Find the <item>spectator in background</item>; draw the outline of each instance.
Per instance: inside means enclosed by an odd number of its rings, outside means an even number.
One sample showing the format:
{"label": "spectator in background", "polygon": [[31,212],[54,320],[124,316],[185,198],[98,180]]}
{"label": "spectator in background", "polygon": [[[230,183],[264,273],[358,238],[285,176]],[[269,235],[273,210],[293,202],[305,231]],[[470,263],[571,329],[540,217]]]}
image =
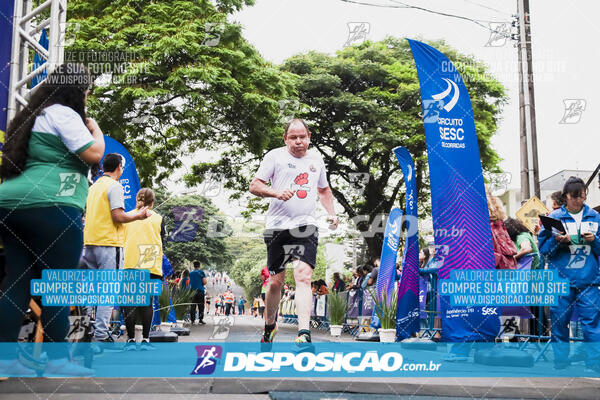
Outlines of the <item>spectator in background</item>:
{"label": "spectator in background", "polygon": [[368,279],[367,286],[371,286],[376,284],[377,279],[380,265],[380,260],[378,257],[374,262],[374,267],[371,272]]}
{"label": "spectator in background", "polygon": [[486,186],[486,194],[490,218],[495,262],[496,269],[516,269],[516,261],[515,256],[517,252],[514,244],[511,240],[503,221],[506,217],[503,205],[500,199],[492,195],[488,188]]}
{"label": "spectator in background", "polygon": [[321,280],[316,281],[317,293],[319,295],[325,295],[329,293],[329,290],[327,286],[325,281],[321,279]]}
{"label": "spectator in background", "polygon": [[[532,256],[531,270],[540,268],[540,257],[538,247],[535,239],[528,229],[518,220],[509,217],[505,222],[505,226],[511,239],[516,245],[517,253],[515,257],[518,260],[528,254]],[[536,317],[531,319],[528,321],[521,318],[520,327],[522,333],[526,334],[530,333],[536,335],[540,333],[537,318],[540,318],[540,307],[530,306],[530,312]]]}
{"label": "spectator in background", "polygon": [[362,281],[363,275],[363,267],[359,266],[354,270],[353,275],[353,279],[351,283],[348,288],[350,290],[356,290],[360,289]]}
{"label": "spectator in background", "polygon": [[194,270],[189,275],[189,287],[196,291],[192,300],[192,304],[190,308],[190,316],[191,324],[194,324],[196,316],[196,307],[198,310],[198,323],[204,325],[205,323],[203,320],[204,316],[205,296],[205,287],[207,280],[204,271],[200,270],[201,265],[199,261],[194,261]]}
{"label": "spectator in background", "polygon": [[531,269],[538,269],[540,265],[540,260],[539,251],[532,234],[530,232],[521,222],[513,218],[508,218],[504,223],[507,231],[511,239],[515,244],[517,251],[515,258],[518,260],[529,253],[533,259]]}
{"label": "spectator in background", "polygon": [[552,206],[552,210],[555,210],[560,208],[565,204],[565,200],[563,196],[562,191],[556,191],[551,194]]}
{"label": "spectator in background", "polygon": [[[132,222],[126,225],[124,247],[124,269],[145,269],[149,271],[151,279],[162,280],[163,245],[161,236],[162,216],[153,211],[155,196],[154,192],[148,188],[141,188],[136,195],[136,209],[127,213],[134,214],[143,207],[147,207],[151,215],[145,219]],[[150,343],[149,336],[153,315],[153,300],[146,306],[122,306],[128,340],[123,350],[136,350],[135,333],[135,325],[138,318],[142,321],[142,340],[140,344],[140,350],[153,350],[154,348]]]}
{"label": "spectator in background", "polygon": [[421,250],[419,254],[419,267],[421,268],[425,268],[427,265],[429,261],[430,257],[430,253],[429,248],[426,247]]}
{"label": "spectator in background", "polygon": [[370,275],[372,271],[372,267],[369,265],[365,265],[363,268],[363,277],[361,281],[361,286],[360,284],[361,289],[366,289],[366,286],[367,288],[370,277]]}
{"label": "spectator in background", "polygon": [[339,272],[335,272],[333,275],[333,280],[332,291],[336,293],[340,292],[345,291],[346,286],[344,281],[341,279],[340,274]]}
{"label": "spectator in background", "polygon": [[181,288],[185,288],[189,287],[189,272],[187,269],[182,272],[182,275],[179,283]]}

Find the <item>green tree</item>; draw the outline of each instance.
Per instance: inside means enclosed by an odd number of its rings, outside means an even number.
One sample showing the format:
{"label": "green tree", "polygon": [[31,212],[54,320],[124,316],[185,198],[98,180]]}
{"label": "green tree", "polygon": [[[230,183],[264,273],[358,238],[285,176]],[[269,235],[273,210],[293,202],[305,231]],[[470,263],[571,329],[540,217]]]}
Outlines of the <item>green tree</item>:
{"label": "green tree", "polygon": [[[269,145],[270,132],[275,131],[278,114],[278,100],[286,97],[291,85],[285,74],[262,59],[260,55],[242,36],[241,26],[227,22],[228,15],[247,5],[253,5],[253,0],[217,0],[215,6],[209,0],[70,0],[68,18],[72,26],[78,27],[73,45],[68,48],[65,55],[66,61],[83,61],[96,76],[105,71],[113,79],[109,82],[99,79],[88,104],[90,114],[97,119],[104,132],[123,143],[135,159],[143,186],[150,186],[168,176],[172,170],[183,165],[179,155],[192,153],[198,149],[217,149],[222,142],[243,143],[256,152]],[[112,61],[106,57],[112,54],[123,58]]]}
{"label": "green tree", "polygon": [[[355,219],[358,230],[362,232],[372,259],[380,254],[384,222],[380,216],[397,204],[404,208],[403,176],[391,149],[401,145],[408,148],[415,161],[417,187],[420,205],[428,203],[428,187],[426,145],[421,109],[418,78],[412,55],[407,41],[389,38],[380,42],[368,42],[339,51],[335,57],[313,52],[288,59],[283,65],[282,69],[296,75],[299,100],[308,107],[300,111],[300,115],[310,121],[313,133],[311,141],[323,156],[329,172],[334,195],[348,216]],[[504,87],[494,79],[480,79],[486,67],[469,56],[462,55],[441,42],[430,43],[445,54],[459,66],[467,66],[461,70],[472,101],[483,168],[491,172],[499,172],[499,157],[490,145],[491,138],[496,131],[501,105],[505,100]],[[362,191],[352,189],[357,183]],[[422,208],[421,212],[429,212],[428,208]],[[360,184],[357,179],[367,178]],[[367,216],[364,220],[357,216]]]}
{"label": "green tree", "polygon": [[[170,261],[174,268],[178,269],[186,262],[200,261],[205,267],[210,267],[220,270],[225,269],[232,261],[232,256],[227,252],[226,237],[231,234],[232,229],[216,207],[209,199],[195,195],[191,195],[172,197],[167,197],[164,191],[158,191],[155,203],[155,210],[162,216],[167,236],[163,242],[164,253]],[[192,241],[173,241],[176,224],[173,211],[174,207],[201,207],[203,211],[202,219],[198,222],[192,218],[191,222],[197,225],[197,231]]]}
{"label": "green tree", "polygon": [[[284,62],[280,69],[293,75],[298,98],[296,115],[309,121],[312,133],[311,142],[324,158],[335,198],[363,235],[371,259],[379,256],[385,223],[383,216],[395,205],[404,206],[403,176],[391,149],[401,145],[407,147],[414,159],[421,217],[430,214],[428,172],[425,135],[421,112],[419,86],[415,64],[407,40],[388,38],[379,42],[368,42],[339,51],[335,56],[313,52],[292,57]],[[470,56],[460,54],[442,42],[431,43],[449,57],[459,69],[462,74],[471,98],[484,173],[500,172],[499,165],[500,158],[491,146],[491,138],[496,132],[502,106],[506,99],[503,86],[488,75],[486,66]],[[237,158],[227,162],[236,165],[247,156],[248,148],[244,145],[237,147]],[[234,170],[229,179],[246,183],[247,179],[237,179],[248,174],[248,168]],[[281,129],[266,150],[282,145]],[[247,191],[247,187],[239,186],[240,191]],[[257,200],[252,198],[250,205],[256,204]]]}
{"label": "green tree", "polygon": [[267,261],[266,250],[264,242],[259,236],[249,237],[238,237],[227,238],[227,247],[229,252],[234,260],[227,268],[227,273],[235,283],[242,287],[248,299],[252,299],[260,294],[262,283],[261,272]]}

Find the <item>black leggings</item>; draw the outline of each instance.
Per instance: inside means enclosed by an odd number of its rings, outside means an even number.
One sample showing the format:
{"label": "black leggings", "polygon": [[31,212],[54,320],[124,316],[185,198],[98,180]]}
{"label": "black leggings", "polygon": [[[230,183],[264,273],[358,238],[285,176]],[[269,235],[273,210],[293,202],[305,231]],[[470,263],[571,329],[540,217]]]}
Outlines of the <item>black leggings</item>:
{"label": "black leggings", "polygon": [[[16,342],[31,297],[30,292],[30,279],[40,279],[42,269],[64,269],[77,268],[83,246],[82,212],[75,207],[61,206],[50,207],[11,210],[0,208],[0,235],[3,241],[6,257],[6,274],[0,287],[0,314],[2,322],[0,326],[0,342]],[[64,342],[69,328],[68,318],[70,306],[51,307],[45,306],[42,311],[42,324],[44,332],[44,342]],[[59,358],[68,357],[67,346],[47,346],[46,350],[50,358]]]}
{"label": "black leggings", "polygon": [[[125,306],[121,307],[123,314],[128,337],[128,339],[135,339],[135,327],[138,315],[142,322],[142,337],[148,339],[153,317],[153,299],[151,296],[150,304],[146,306]],[[161,280],[162,276],[150,273],[151,279],[157,279]]]}

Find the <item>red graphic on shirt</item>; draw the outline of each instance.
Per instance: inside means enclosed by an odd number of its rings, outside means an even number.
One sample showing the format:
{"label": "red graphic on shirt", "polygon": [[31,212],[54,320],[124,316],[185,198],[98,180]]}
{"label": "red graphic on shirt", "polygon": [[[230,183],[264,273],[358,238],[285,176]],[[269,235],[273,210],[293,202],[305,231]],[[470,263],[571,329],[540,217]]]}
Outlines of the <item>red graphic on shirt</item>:
{"label": "red graphic on shirt", "polygon": [[308,187],[309,180],[308,177],[308,173],[300,173],[294,180],[294,184],[293,184],[291,189],[296,190],[296,194],[298,198],[303,199],[307,197],[308,191],[310,191],[310,187]]}

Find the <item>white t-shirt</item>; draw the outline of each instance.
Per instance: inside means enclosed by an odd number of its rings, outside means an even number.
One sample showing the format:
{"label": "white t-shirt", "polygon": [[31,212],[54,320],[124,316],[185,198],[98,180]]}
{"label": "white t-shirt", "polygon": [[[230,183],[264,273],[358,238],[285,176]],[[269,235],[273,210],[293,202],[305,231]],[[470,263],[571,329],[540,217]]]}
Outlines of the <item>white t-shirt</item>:
{"label": "white t-shirt", "polygon": [[77,154],[79,150],[94,140],[90,132],[82,120],[80,115],[70,107],[59,104],[55,104],[45,108],[35,120],[32,131],[48,133],[60,138],[69,151]]}
{"label": "white t-shirt", "polygon": [[261,163],[255,177],[263,181],[271,183],[271,187],[276,190],[283,190],[288,189],[296,192],[292,198],[286,201],[282,201],[272,197],[267,214],[266,229],[292,229],[305,225],[317,225],[315,216],[316,204],[318,196],[317,188],[325,188],[329,186],[327,181],[325,165],[322,158],[317,152],[309,150],[303,158],[297,158],[290,154],[287,147],[280,147],[267,153]]}
{"label": "white t-shirt", "polygon": [[574,218],[577,228],[577,230],[579,230],[581,225],[583,214],[583,208],[577,213],[571,213],[569,210],[569,214]]}

